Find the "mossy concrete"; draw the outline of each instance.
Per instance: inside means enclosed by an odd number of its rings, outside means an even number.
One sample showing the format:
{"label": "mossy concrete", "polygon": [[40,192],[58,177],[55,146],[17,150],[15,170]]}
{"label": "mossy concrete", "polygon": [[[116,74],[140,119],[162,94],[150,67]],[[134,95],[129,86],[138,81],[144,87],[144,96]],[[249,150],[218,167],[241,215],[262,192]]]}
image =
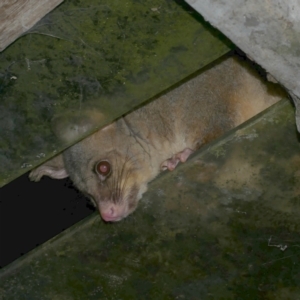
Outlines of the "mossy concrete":
{"label": "mossy concrete", "polygon": [[173,172],[165,172],[150,184],[149,191],[143,196],[138,210],[122,222],[105,225],[98,214],[94,214],[0,271],[0,299],[194,299],[296,299],[300,292],[299,270],[300,256],[300,188],[300,147],[294,119],[294,110],[289,101],[285,100],[200,150],[186,163],[181,165]]}
{"label": "mossy concrete", "polygon": [[[137,106],[229,51],[231,46],[227,39],[211,27],[191,8],[184,1],[152,0],[142,1],[66,0],[19,39],[0,54],[0,187],[63,150],[67,147]],[[70,124],[74,118],[80,118],[91,110],[101,115],[85,132],[66,144],[57,140],[51,128],[53,118],[58,116],[65,118],[65,124]]]}

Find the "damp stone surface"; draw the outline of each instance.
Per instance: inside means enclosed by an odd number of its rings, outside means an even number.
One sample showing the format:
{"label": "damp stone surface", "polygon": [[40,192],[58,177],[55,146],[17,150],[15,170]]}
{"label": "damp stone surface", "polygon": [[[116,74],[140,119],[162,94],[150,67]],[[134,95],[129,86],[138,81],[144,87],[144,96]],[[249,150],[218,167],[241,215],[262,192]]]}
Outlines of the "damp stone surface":
{"label": "damp stone surface", "polygon": [[181,165],[173,172],[164,173],[151,183],[148,192],[143,196],[139,208],[125,220],[115,224],[104,224],[97,213],[92,215],[1,270],[0,275],[0,299],[65,299],[261,299],[297,299],[300,293],[299,275],[300,259],[300,171],[300,146],[294,118],[294,110],[289,101],[283,100],[263,113],[240,126],[223,137],[199,150],[187,163]]}
{"label": "damp stone surface", "polygon": [[[183,1],[155,0],[136,1],[66,0],[0,54],[0,186],[4,185],[65,149],[72,144],[112,121],[163,91],[229,51],[232,46],[224,36],[205,22],[202,17]],[[76,127],[78,123],[88,122],[85,130],[66,143],[60,142],[55,135],[55,120],[63,118],[63,125]]]}

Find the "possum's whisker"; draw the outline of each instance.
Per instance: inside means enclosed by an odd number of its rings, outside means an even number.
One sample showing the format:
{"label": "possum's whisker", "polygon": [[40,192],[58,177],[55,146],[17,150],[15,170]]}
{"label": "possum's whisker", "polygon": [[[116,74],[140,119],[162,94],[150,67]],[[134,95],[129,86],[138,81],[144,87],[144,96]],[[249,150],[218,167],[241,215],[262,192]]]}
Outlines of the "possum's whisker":
{"label": "possum's whisker", "polygon": [[124,162],[116,162],[118,166],[121,166],[121,168],[118,168],[118,172],[116,174],[116,179],[115,189],[116,197],[113,202],[120,201],[127,201],[123,198],[125,195],[124,191],[125,192],[130,173],[130,171],[128,171],[128,167],[129,169],[132,161],[133,161],[133,157],[129,153],[129,146],[126,151]]}
{"label": "possum's whisker", "polygon": [[124,192],[126,188],[129,177],[130,173],[131,175],[131,171],[130,169],[126,171],[126,173],[124,173],[125,171],[125,166],[127,162],[128,164],[128,160],[124,163],[124,167],[122,169],[122,177],[124,177],[123,185],[122,183],[120,187],[120,192],[123,196],[124,194]]}
{"label": "possum's whisker", "polygon": [[[128,176],[130,172],[127,169],[131,166],[128,166],[130,161],[130,157],[127,155],[126,154],[125,160],[120,171],[120,178],[124,180],[119,180],[119,184],[118,188],[119,196],[124,195],[125,188],[126,188],[129,176]],[[122,199],[123,201],[125,200],[123,199]]]}
{"label": "possum's whisker", "polygon": [[[115,197],[114,202],[116,203],[119,199],[120,201],[120,183],[122,179],[122,176],[120,168],[118,168],[118,170],[116,178],[117,180],[116,179],[115,193]],[[118,166],[123,163],[120,160],[118,163]]]}

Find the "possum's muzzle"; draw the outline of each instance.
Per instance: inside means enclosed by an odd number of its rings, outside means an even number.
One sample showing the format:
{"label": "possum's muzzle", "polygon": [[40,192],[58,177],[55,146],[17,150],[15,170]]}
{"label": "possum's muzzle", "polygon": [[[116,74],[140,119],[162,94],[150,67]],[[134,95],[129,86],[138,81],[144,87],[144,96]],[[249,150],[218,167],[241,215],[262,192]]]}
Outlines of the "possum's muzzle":
{"label": "possum's muzzle", "polygon": [[133,212],[136,208],[139,200],[138,195],[139,190],[135,184],[134,184],[127,193],[125,191],[119,195],[119,199],[115,199],[114,195],[108,198],[96,199],[96,202],[101,216],[104,221],[109,222],[116,222],[121,220],[126,217]]}

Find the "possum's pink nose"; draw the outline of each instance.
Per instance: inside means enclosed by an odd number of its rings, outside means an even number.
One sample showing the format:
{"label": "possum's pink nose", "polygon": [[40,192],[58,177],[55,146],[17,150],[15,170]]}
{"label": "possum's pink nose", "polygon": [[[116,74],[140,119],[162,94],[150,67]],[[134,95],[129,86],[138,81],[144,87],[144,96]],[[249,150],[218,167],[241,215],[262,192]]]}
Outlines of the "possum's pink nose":
{"label": "possum's pink nose", "polygon": [[121,220],[124,216],[124,212],[119,210],[121,208],[113,204],[112,204],[110,205],[109,205],[104,208],[100,208],[100,213],[104,221],[111,222],[115,222]]}

